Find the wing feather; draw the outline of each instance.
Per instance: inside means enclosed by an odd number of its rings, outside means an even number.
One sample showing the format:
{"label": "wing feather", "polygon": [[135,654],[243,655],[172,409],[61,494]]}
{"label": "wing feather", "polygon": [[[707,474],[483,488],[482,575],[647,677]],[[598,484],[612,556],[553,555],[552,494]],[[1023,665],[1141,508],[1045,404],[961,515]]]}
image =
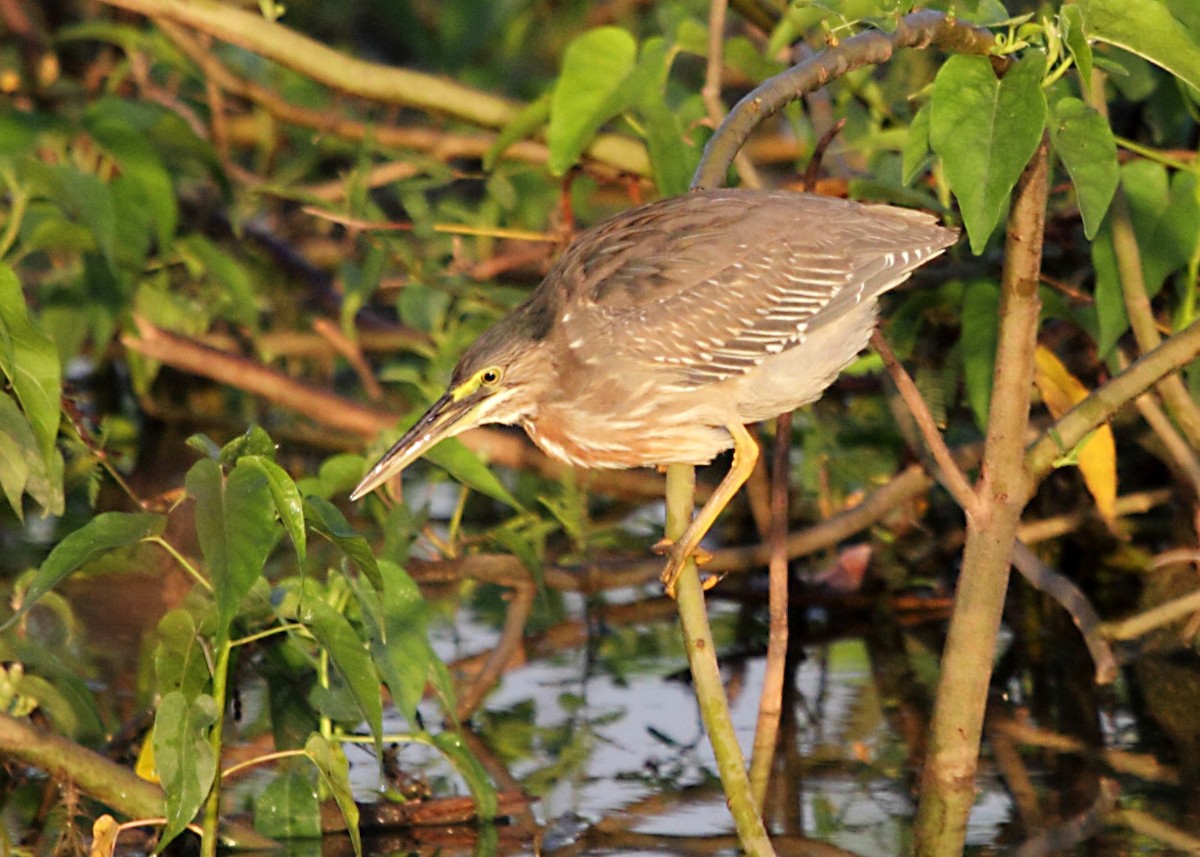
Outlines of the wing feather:
{"label": "wing feather", "polygon": [[675,388],[690,389],[746,373],[766,358],[803,342],[806,333],[867,305],[956,240],[956,232],[940,227],[930,215],[886,206],[870,206],[803,193],[726,191],[705,192],[707,204],[697,205],[696,194],[666,200],[614,218],[579,237],[555,268],[568,295],[561,320],[572,346],[604,342],[603,353],[579,353],[580,360],[598,362],[625,360],[627,365],[679,367]]}

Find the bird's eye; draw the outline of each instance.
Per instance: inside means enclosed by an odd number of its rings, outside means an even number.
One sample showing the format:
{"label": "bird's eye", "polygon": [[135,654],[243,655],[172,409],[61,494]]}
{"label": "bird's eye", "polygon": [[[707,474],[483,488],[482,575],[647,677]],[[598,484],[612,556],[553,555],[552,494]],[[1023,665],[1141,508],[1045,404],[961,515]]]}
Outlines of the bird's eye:
{"label": "bird's eye", "polygon": [[501,372],[499,368],[494,367],[484,370],[480,375],[480,380],[484,385],[492,386],[498,383],[501,377]]}

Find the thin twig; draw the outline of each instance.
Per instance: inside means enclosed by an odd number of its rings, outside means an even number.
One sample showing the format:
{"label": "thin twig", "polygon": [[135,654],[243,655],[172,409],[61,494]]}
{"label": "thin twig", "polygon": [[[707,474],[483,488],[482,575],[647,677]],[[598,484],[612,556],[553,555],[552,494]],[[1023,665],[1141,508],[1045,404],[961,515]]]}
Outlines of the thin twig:
{"label": "thin twig", "polygon": [[872,335],[872,346],[879,354],[897,389],[918,427],[929,451],[937,465],[939,480],[969,516],[978,513],[980,501],[978,496],[946,445],[932,414],[911,377],[898,361],[882,333],[877,328]]}
{"label": "thin twig", "polygon": [[466,720],[482,702],[487,693],[492,689],[501,675],[518,659],[526,625],[531,612],[537,588],[531,581],[514,587],[506,612],[505,622],[499,640],[482,667],[459,697],[456,713],[459,720]]}
{"label": "thin twig", "polygon": [[[727,0],[710,0],[708,55],[705,80],[701,92],[708,118],[714,129],[720,125],[727,112],[721,99],[723,71],[724,39]],[[764,185],[753,163],[745,151],[739,150],[734,159],[742,184],[751,188],[760,188]]]}
{"label": "thin twig", "polygon": [[1104,629],[1099,616],[1084,593],[1071,581],[1042,562],[1032,550],[1018,541],[1013,549],[1013,564],[1031,585],[1050,596],[1063,607],[1079,630],[1093,661],[1095,672],[1095,681],[1099,686],[1114,682],[1118,675],[1118,663],[1111,647],[1104,636]]}

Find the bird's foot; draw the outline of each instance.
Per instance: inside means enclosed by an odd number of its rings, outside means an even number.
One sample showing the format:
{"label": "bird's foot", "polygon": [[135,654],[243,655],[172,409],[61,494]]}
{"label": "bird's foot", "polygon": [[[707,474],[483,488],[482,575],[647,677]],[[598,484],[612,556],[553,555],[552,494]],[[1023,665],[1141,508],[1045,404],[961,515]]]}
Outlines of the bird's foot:
{"label": "bird's foot", "polygon": [[[705,549],[698,547],[687,553],[682,546],[672,540],[663,538],[651,548],[656,553],[667,556],[668,562],[660,577],[667,595],[674,600],[676,596],[677,582],[689,557],[695,560],[698,567],[713,560],[713,554]],[[717,584],[724,575],[711,575],[701,578],[701,589],[707,591]]]}

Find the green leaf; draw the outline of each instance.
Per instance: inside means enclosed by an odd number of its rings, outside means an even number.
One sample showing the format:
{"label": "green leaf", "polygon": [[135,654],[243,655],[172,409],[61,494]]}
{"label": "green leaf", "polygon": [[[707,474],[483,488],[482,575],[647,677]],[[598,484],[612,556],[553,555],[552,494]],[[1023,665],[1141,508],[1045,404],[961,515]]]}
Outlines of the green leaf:
{"label": "green leaf", "polygon": [[196,533],[212,580],[217,610],[216,640],[227,640],[232,622],[242,601],[262,572],[268,555],[277,537],[273,502],[267,480],[260,469],[239,463],[226,478],[215,460],[200,459],[189,471],[185,481],[186,492],[195,500]]}
{"label": "green leaf", "polygon": [[375,740],[377,752],[382,756],[382,700],[378,676],[366,648],[346,618],[323,601],[312,597],[306,598],[301,608],[299,619],[309,630],[327,653],[349,689]]}
{"label": "green leaf", "polygon": [[99,251],[109,266],[113,266],[115,246],[116,224],[115,211],[109,187],[96,175],[80,171],[70,164],[44,164],[37,161],[26,161],[23,168],[27,170],[39,195],[54,202],[71,218],[86,226],[91,233]]}
{"label": "green leaf", "polygon": [[477,455],[456,438],[451,438],[441,442],[426,452],[424,458],[447,472],[452,478],[466,486],[487,496],[505,503],[518,511],[522,511],[523,507],[499,481],[494,474]]}
{"label": "green leaf", "polygon": [[251,455],[241,459],[240,463],[260,471],[267,480],[277,513],[294,546],[299,563],[303,563],[306,556],[306,530],[304,517],[303,500],[295,483],[286,471],[271,459],[260,455]]}
{"label": "green leaf", "polygon": [[661,196],[676,196],[687,192],[693,172],[699,163],[699,154],[684,141],[684,130],[678,118],[660,97],[643,100],[638,108],[649,153],[656,187]]}
{"label": "green leaf", "polygon": [[474,799],[478,817],[482,820],[489,820],[495,817],[497,810],[497,798],[495,788],[483,767],[458,734],[451,732],[442,732],[433,737],[434,744],[449,760],[464,779]]}
{"label": "green leaf", "polygon": [[130,545],[161,533],[165,527],[166,517],[157,514],[108,512],[99,514],[82,527],[64,538],[50,553],[35,574],[19,609],[0,628],[2,630],[12,625],[42,596],[67,576],[95,558],[112,550]]}
{"label": "green leaf", "polygon": [[902,155],[902,182],[909,186],[917,174],[928,164],[930,151],[929,140],[929,128],[931,109],[928,103],[921,107],[913,117],[906,134]]}
{"label": "green leaf", "polygon": [[1195,33],[1191,32],[1165,5],[1157,0],[1079,0],[1078,4],[1083,14],[1085,30],[1089,38],[1117,46],[1137,55],[1165,69],[1200,91],[1200,44]]}
{"label": "green leaf", "polygon": [[1054,103],[1049,130],[1055,151],[1061,159],[1075,186],[1086,238],[1092,239],[1098,231],[1114,195],[1119,179],[1116,145],[1109,124],[1100,113],[1077,98],[1065,97]]}
{"label": "green leaf", "polygon": [[213,785],[218,767],[208,738],[210,729],[217,719],[217,707],[211,696],[203,695],[191,702],[179,691],[164,694],[156,713],[153,740],[153,749],[159,777],[166,795],[166,824],[159,843],[160,849],[178,835],[195,817]]}
{"label": "green leaf", "polygon": [[374,553],[364,537],[354,532],[340,511],[325,499],[315,496],[307,496],[304,501],[304,512],[306,523],[315,532],[336,544],[370,581],[376,590],[381,590],[384,585]]}
{"label": "green leaf", "polygon": [[30,322],[19,279],[8,265],[0,265],[0,368],[11,384],[30,422],[44,459],[49,460],[54,450],[60,420],[61,384],[60,359],[54,344]]}
{"label": "green leaf", "polygon": [[177,608],[166,613],[157,625],[158,640],[154,656],[154,662],[158,693],[180,692],[189,703],[198,698],[207,687],[211,674],[194,617],[184,609]]}
{"label": "green leaf", "polygon": [[243,456],[257,456],[273,460],[275,453],[275,444],[266,431],[257,425],[251,425],[242,434],[226,443],[221,447],[218,459],[219,463],[227,467],[237,463]]}
{"label": "green leaf", "polygon": [[491,171],[502,156],[513,144],[530,136],[535,131],[545,125],[550,114],[552,97],[552,93],[548,92],[521,109],[499,133],[495,141],[484,155],[483,166],[486,171]]}
{"label": "green leaf", "polygon": [[423,697],[429,674],[430,661],[435,658],[427,637],[427,612],[425,600],[415,582],[396,564],[388,561],[380,561],[379,566],[384,582],[382,592],[368,591],[357,585],[354,590],[359,600],[372,658],[391,694],[395,708],[402,714],[413,728],[417,728],[416,709]]}
{"label": "green leaf", "polygon": [[634,38],[625,30],[615,27],[600,27],[584,33],[569,44],[564,52],[562,69],[552,94],[547,137],[550,153],[550,168],[553,175],[560,176],[575,165],[601,126],[624,110],[627,105],[620,96],[621,86],[634,67],[637,48]]}
{"label": "green leaf", "polygon": [[297,771],[290,771],[281,774],[271,781],[255,800],[254,809],[254,823],[256,831],[274,839],[313,839],[321,836],[320,806],[315,785],[309,778]]}
{"label": "green leaf", "polygon": [[967,284],[963,291],[961,345],[967,399],[980,429],[986,430],[995,365],[1000,293],[997,285],[989,280]]}
{"label": "green leaf", "polygon": [[986,57],[957,55],[946,61],[936,78],[931,102],[930,143],[935,153],[942,159],[947,180],[958,200],[973,252],[980,255],[1004,214],[1009,195],[1039,143],[1047,120],[1045,98],[1041,85],[1043,62],[1039,55],[1032,55],[1015,63],[1001,81],[995,77],[990,61]]}
{"label": "green leaf", "polygon": [[84,116],[84,126],[95,141],[120,166],[120,179],[135,183],[140,189],[150,211],[160,252],[170,247],[176,228],[178,217],[174,184],[168,171],[149,140],[108,109],[115,99],[104,99],[90,105]]}
{"label": "green leaf", "polygon": [[1059,15],[1065,43],[1079,72],[1085,90],[1090,91],[1093,62],[1092,48],[1084,30],[1083,13],[1078,5],[1072,3],[1062,7]]}
{"label": "green leaf", "polygon": [[319,734],[313,734],[308,740],[305,746],[305,752],[317,768],[343,815],[356,857],[362,857],[362,846],[359,828],[359,813],[357,805],[354,800],[349,780],[349,767],[347,759],[340,747],[332,746]]}

